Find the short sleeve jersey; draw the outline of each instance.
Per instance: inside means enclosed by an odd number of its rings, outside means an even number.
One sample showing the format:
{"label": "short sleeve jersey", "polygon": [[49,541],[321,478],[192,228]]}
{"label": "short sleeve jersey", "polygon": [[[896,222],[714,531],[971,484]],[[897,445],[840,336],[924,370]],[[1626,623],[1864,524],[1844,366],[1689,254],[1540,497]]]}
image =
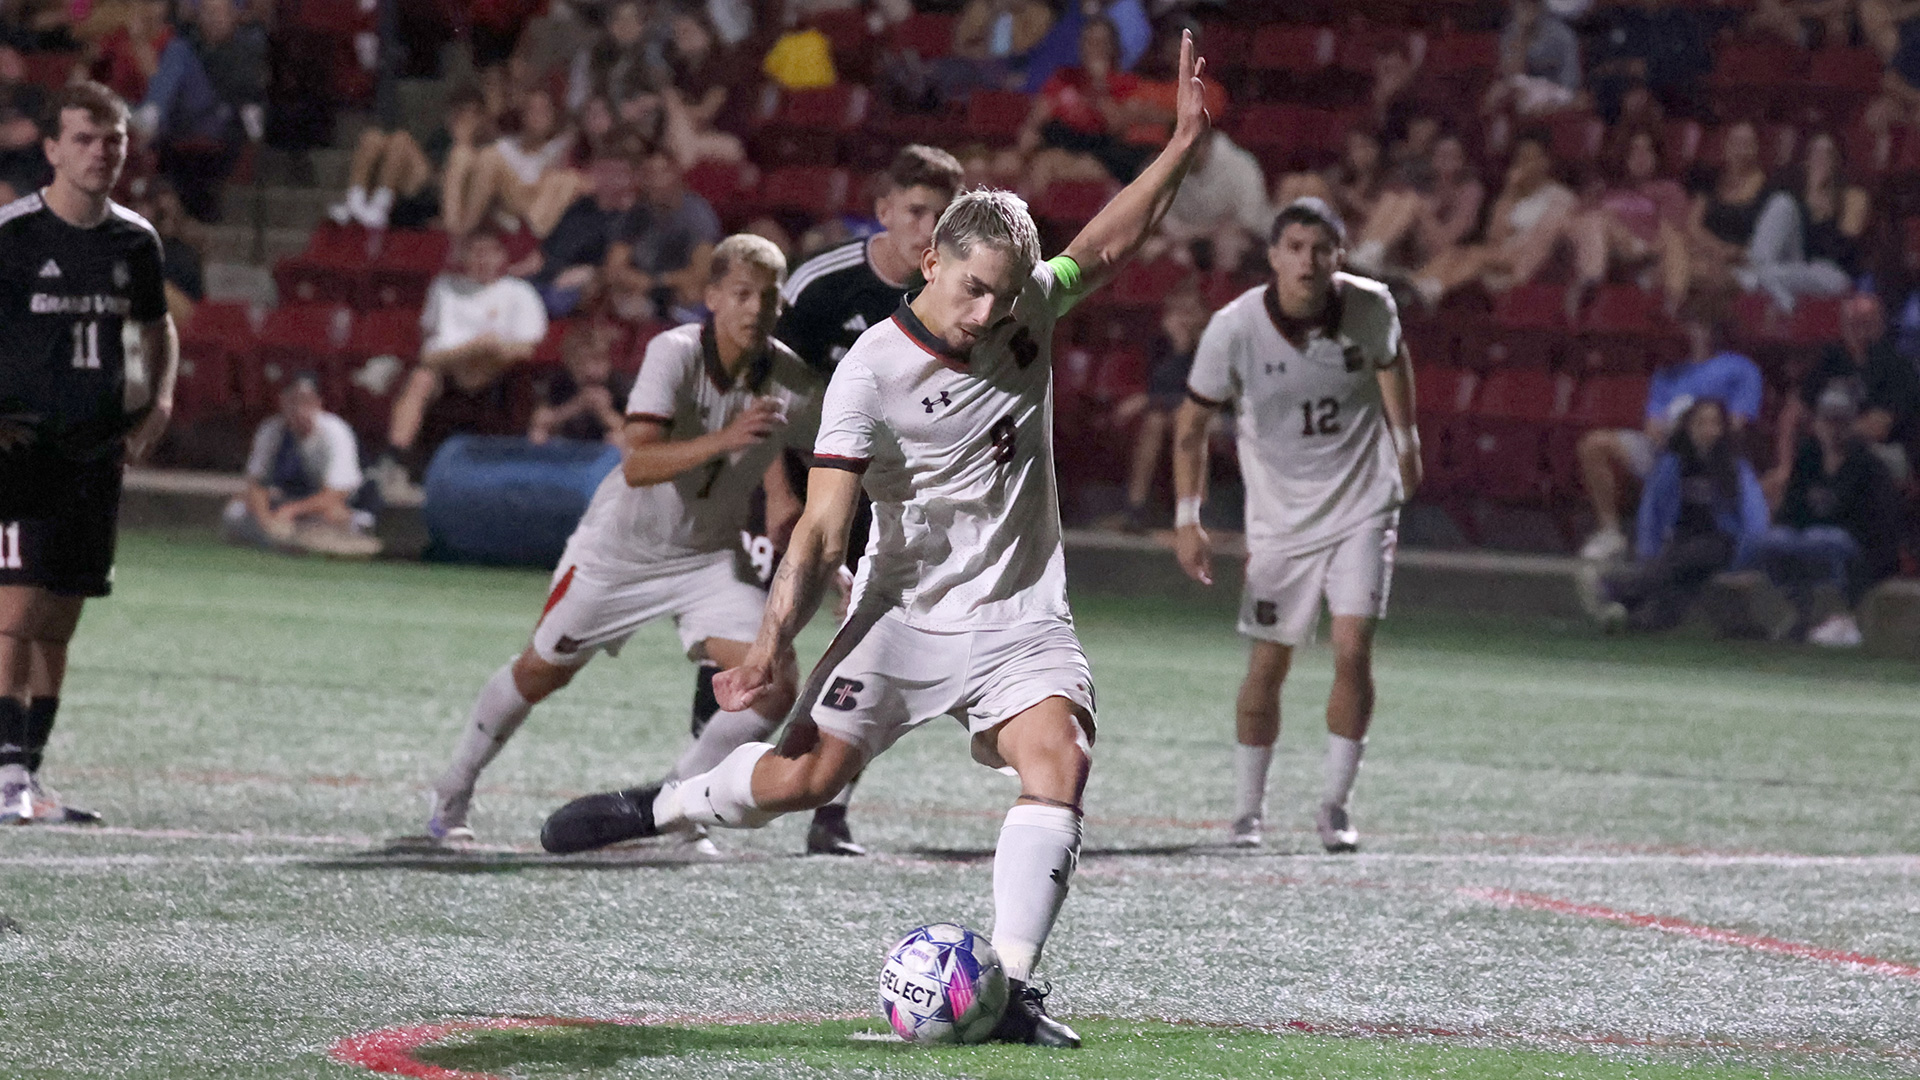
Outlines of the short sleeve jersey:
{"label": "short sleeve jersey", "polygon": [[826,393],[815,465],[859,472],[873,504],[873,524],[857,583],[858,604],[881,603],[900,609],[907,624],[923,629],[958,632],[1069,618],[1052,447],[1051,337],[1057,317],[1053,268],[1040,265],[1005,318],[976,343],[966,358],[953,357],[903,300],[893,317],[866,331],[842,360]]}
{"label": "short sleeve jersey", "polygon": [[837,365],[864,332],[892,317],[906,289],[883,280],[873,268],[868,252],[870,240],[864,238],[830,249],[801,265],[790,277],[782,290],[786,308],[774,333],[824,378],[830,378]]}
{"label": "short sleeve jersey", "polygon": [[137,213],[110,201],[103,221],[89,228],[74,227],[49,209],[36,192],[0,207],[0,316],[0,415],[31,425],[52,450],[75,461],[111,456],[135,415],[128,400],[125,331],[130,324],[154,322],[166,315],[161,240],[152,226]]}
{"label": "short sleeve jersey", "polygon": [[[358,463],[357,441],[350,425],[336,414],[321,412],[315,419],[313,430],[306,438],[296,441],[301,486],[310,491],[329,490],[355,493],[363,483],[363,475]],[[276,415],[265,420],[256,431],[245,470],[248,479],[268,487],[277,486],[275,472],[282,446],[288,435],[287,423],[283,417]]]}
{"label": "short sleeve jersey", "polygon": [[530,344],[541,342],[549,330],[545,306],[537,291],[525,280],[504,276],[485,286],[459,275],[448,274],[437,277],[431,284],[421,318],[424,341],[423,352],[430,354],[464,346],[488,333],[511,343]]}
{"label": "short sleeve jersey", "polygon": [[818,430],[821,382],[786,346],[771,340],[767,350],[730,376],[723,368],[711,330],[701,324],[688,324],[660,334],[650,342],[627,404],[628,421],[663,425],[668,441],[684,441],[724,429],[759,396],[775,398],[788,421],[773,437],[658,484],[630,487],[620,469],[603,479],[569,544],[567,559],[588,574],[614,578],[671,571],[673,563],[735,549],[749,513],[751,497],[769,466],[788,447],[806,451]]}
{"label": "short sleeve jersey", "polygon": [[1237,400],[1237,436],[1241,469],[1246,487],[1246,535],[1248,547],[1278,554],[1308,553],[1337,541],[1373,517],[1399,506],[1403,497],[1395,450],[1386,423],[1376,372],[1394,363],[1402,342],[1396,307],[1385,286],[1368,279],[1336,272],[1330,301],[1319,323],[1310,329],[1304,349],[1297,348],[1280,332],[1281,315],[1270,285],[1249,290],[1216,313],[1201,337],[1187,387],[1190,395],[1214,407]]}

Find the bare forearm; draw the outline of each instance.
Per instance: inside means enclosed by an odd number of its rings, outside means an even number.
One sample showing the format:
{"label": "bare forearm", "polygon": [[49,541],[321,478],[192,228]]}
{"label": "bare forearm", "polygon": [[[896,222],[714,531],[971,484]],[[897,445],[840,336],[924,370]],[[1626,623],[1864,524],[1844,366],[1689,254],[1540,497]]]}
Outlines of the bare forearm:
{"label": "bare forearm", "polygon": [[1394,364],[1380,371],[1378,379],[1382,391],[1383,407],[1397,446],[1404,453],[1417,441],[1414,383],[1414,377],[1410,358],[1403,347]]}
{"label": "bare forearm", "polygon": [[1155,160],[1094,217],[1069,246],[1067,253],[1081,268],[1089,289],[1096,287],[1126,262],[1155,230],[1171,204],[1191,164],[1196,143],[1190,138],[1176,136]]}
{"label": "bare forearm", "polygon": [[142,325],[140,333],[144,352],[147,360],[154,403],[170,409],[174,400],[179,364],[179,338],[171,316],[164,316],[160,320]]}
{"label": "bare forearm", "polygon": [[627,446],[623,464],[623,474],[630,487],[641,487],[666,482],[694,469],[705,467],[725,453],[716,434],[710,434],[683,441],[659,441]]}
{"label": "bare forearm", "polygon": [[280,510],[290,517],[296,518],[319,515],[335,521],[348,517],[347,492],[329,489],[284,505]]}
{"label": "bare forearm", "polygon": [[790,648],[799,631],[810,620],[822,601],[836,570],[844,560],[844,540],[836,546],[819,528],[811,527],[805,519],[796,530],[771,587],[756,648],[768,656],[776,656]]}
{"label": "bare forearm", "polygon": [[1173,474],[1177,499],[1205,497],[1208,466],[1208,448],[1207,431],[1211,418],[1210,411],[1190,400],[1181,405],[1175,417],[1172,459]]}

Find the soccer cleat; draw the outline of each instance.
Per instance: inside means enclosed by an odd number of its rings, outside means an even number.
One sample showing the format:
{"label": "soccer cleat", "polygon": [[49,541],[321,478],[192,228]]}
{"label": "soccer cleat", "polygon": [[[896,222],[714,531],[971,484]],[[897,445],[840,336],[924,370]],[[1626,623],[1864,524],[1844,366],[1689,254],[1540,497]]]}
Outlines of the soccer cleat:
{"label": "soccer cleat", "polygon": [[723,853],[712,840],[705,826],[697,825],[680,834],[679,839],[683,851],[703,857],[714,858],[722,857]]}
{"label": "soccer cleat", "polygon": [[83,825],[96,825],[103,822],[102,815],[95,811],[66,803],[56,790],[41,783],[37,777],[31,777],[29,783],[35,820],[51,823]]}
{"label": "soccer cleat", "polygon": [[448,846],[456,846],[475,843],[476,838],[467,821],[471,799],[471,792],[449,796],[436,791],[433,798],[433,805],[425,830],[426,836],[436,844]]}
{"label": "soccer cleat", "polygon": [[32,792],[32,779],[23,766],[12,764],[0,767],[0,825],[30,825],[34,819],[34,804]]}
{"label": "soccer cleat", "polygon": [[1080,1048],[1082,1039],[1070,1027],[1047,1015],[1043,1004],[1050,991],[1036,988],[1017,980],[1008,979],[1009,999],[1000,1021],[989,1037],[989,1041],[1019,1043],[1058,1048]]}
{"label": "soccer cleat", "polygon": [[1346,807],[1323,803],[1316,817],[1316,829],[1325,850],[1329,853],[1352,853],[1358,851],[1358,833],[1352,826]]}
{"label": "soccer cleat", "polygon": [[1229,842],[1232,846],[1249,848],[1262,846],[1263,842],[1262,830],[1263,822],[1259,815],[1247,815],[1235,820],[1231,825]]}
{"label": "soccer cleat", "polygon": [[[867,849],[853,840],[846,818],[844,807],[823,807],[816,811],[807,834],[806,853],[855,857],[867,855]],[[823,812],[830,809],[839,809],[837,814]]]}
{"label": "soccer cleat", "polygon": [[591,795],[573,800],[550,815],[542,829],[541,844],[550,853],[571,853],[596,849],[627,840],[660,835],[653,818],[653,804],[661,790],[660,784]]}

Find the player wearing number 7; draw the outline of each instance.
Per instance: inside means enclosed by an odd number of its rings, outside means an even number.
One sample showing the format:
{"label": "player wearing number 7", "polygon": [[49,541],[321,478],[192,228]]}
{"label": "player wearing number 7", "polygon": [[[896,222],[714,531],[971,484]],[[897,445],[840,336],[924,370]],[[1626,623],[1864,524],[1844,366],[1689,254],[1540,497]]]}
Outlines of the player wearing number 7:
{"label": "player wearing number 7", "polygon": [[1273,224],[1268,254],[1273,280],[1238,297],[1214,315],[1199,343],[1184,403],[1175,418],[1176,549],[1183,570],[1211,585],[1211,543],[1199,520],[1207,473],[1207,430],[1215,411],[1236,400],[1239,459],[1245,483],[1247,562],[1239,631],[1252,640],[1249,668],[1237,698],[1235,765],[1237,808],[1230,839],[1243,847],[1261,844],[1268,768],[1280,727],[1280,692],[1296,645],[1312,640],[1323,599],[1331,613],[1335,676],[1326,716],[1329,735],[1316,829],[1327,852],[1358,850],[1348,805],[1375,702],[1371,663],[1374,622],[1385,614],[1395,549],[1398,510],[1422,479],[1411,366],[1392,298],[1382,284],[1338,271],[1345,240],[1343,223],[1323,202],[1307,197],[1284,207]]}
{"label": "player wearing number 7", "polygon": [[1130,258],[1164,214],[1208,129],[1198,62],[1189,36],[1182,40],[1176,126],[1168,147],[1073,239],[1064,255],[1041,262],[1038,233],[1024,203],[1007,191],[962,193],[942,214],[921,263],[926,288],[907,296],[892,318],[866,331],[841,361],[827,392],[805,508],[773,586],[753,650],[714,681],[724,707],[741,708],[782,687],[794,637],[811,617],[842,558],[861,487],[873,498],[873,525],[850,613],[810,679],[781,746],[745,744],[704,774],[578,799],[551,815],[541,837],[549,851],[574,851],[695,826],[760,827],[780,815],[825,804],[872,759],[912,729],[944,716],[969,730],[974,760],[1018,773],[1021,793],[1001,828],[993,868],[994,943],[1014,991],[994,1039],[1065,1047],[1080,1043],[1071,1029],[1046,1015],[1031,977],[1077,867],[1094,723],[1093,681],[1067,605],[1052,443],[1051,336],[1058,317]]}
{"label": "player wearing number 7", "polygon": [[[715,247],[705,299],[711,318],[659,334],[649,344],[626,409],[621,466],[602,482],[564,551],[530,645],[482,687],[444,776],[437,783],[426,835],[436,843],[470,843],[469,810],[477,778],[539,702],[565,685],[596,652],[615,654],[640,625],[671,616],[690,660],[739,664],[759,630],[765,595],[736,571],[735,554],[755,488],[787,485],[782,450],[810,451],[818,422],[821,381],[786,346],[771,338],[787,263],[777,247],[759,236],[730,236]],[[792,677],[776,683],[753,708],[719,712],[710,722],[707,740],[691,748],[678,770],[700,772],[740,743],[765,737],[792,704]]]}

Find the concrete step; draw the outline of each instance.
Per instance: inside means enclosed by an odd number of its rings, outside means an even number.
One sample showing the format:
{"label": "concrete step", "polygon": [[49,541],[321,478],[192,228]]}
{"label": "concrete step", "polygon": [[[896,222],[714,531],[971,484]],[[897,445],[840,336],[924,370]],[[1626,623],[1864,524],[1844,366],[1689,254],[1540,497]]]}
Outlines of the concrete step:
{"label": "concrete step", "polygon": [[398,96],[402,116],[406,118],[408,129],[418,141],[424,143],[444,121],[446,104],[453,85],[450,79],[402,79],[398,85]]}
{"label": "concrete step", "polygon": [[229,186],[224,193],[224,224],[252,226],[258,219],[268,228],[298,229],[303,235],[325,218],[328,206],[341,196],[337,189],[275,185],[253,186]]}
{"label": "concrete step", "polygon": [[244,303],[262,308],[271,308],[277,304],[277,290],[268,267],[239,262],[207,262],[205,273],[206,297],[212,301]]}
{"label": "concrete step", "polygon": [[[208,263],[256,264],[255,248],[256,231],[250,223],[229,223],[204,228],[205,241],[201,255]],[[269,267],[281,256],[297,253],[305,248],[310,230],[282,227],[264,229],[262,259],[256,265]]]}

